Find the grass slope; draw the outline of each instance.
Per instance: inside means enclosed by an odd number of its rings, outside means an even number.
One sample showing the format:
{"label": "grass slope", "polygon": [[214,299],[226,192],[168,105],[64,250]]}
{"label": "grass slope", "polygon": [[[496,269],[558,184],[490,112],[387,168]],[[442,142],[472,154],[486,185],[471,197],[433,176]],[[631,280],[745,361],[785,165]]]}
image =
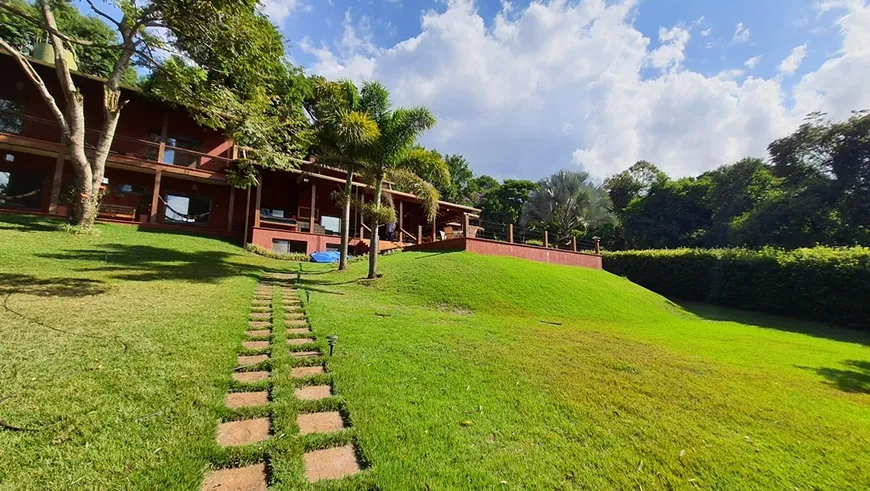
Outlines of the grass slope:
{"label": "grass slope", "polygon": [[870,338],[865,334],[787,319],[697,305],[680,306],[609,273],[464,253],[403,253],[382,258],[383,278],[372,284],[357,282],[367,265],[354,263],[350,272],[303,275],[303,283],[313,292],[309,311],[318,335],[339,334],[339,350],[329,365],[334,374],[335,390],[344,398],[361,451],[373,465],[368,472],[381,489],[649,489],[701,487],[721,489],[859,489],[870,481]]}
{"label": "grass slope", "polygon": [[243,252],[240,248],[215,239],[138,231],[133,227],[99,225],[100,236],[77,236],[55,231],[59,223],[24,217],[0,216],[0,421],[28,431],[0,430],[0,489],[198,489],[209,464],[246,457],[218,449],[213,439],[218,420],[227,416],[223,404],[243,336],[253,288],[263,268],[283,268],[287,264]]}

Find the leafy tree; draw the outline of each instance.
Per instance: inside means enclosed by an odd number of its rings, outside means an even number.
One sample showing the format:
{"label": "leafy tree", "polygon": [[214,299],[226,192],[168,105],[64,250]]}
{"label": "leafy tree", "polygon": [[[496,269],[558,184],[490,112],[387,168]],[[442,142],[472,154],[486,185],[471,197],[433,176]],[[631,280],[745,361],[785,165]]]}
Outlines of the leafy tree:
{"label": "leafy tree", "polygon": [[626,245],[631,248],[667,248],[702,245],[707,232],[711,226],[711,212],[707,199],[710,187],[710,179],[703,177],[660,182],[652,186],[646,196],[634,199],[624,211],[622,221],[626,239]]}
{"label": "leafy tree", "polygon": [[369,98],[375,95],[373,91],[367,91],[362,99],[356,87],[351,81],[330,82],[318,76],[314,82],[313,96],[305,105],[314,122],[314,147],[318,163],[322,163],[345,170],[346,178],[344,190],[337,198],[343,210],[339,270],[347,270],[347,258],[353,177],[362,164],[371,144],[381,135],[376,122],[365,110],[374,104]]}
{"label": "leafy tree", "polygon": [[[117,55],[115,51],[102,47],[118,43],[118,33],[96,17],[83,15],[80,10],[69,2],[60,0],[53,3],[58,30],[76,38],[89,41],[94,46],[82,47],[69,46],[74,49],[79,72],[103,78],[107,78],[112,72]],[[29,54],[36,45],[47,40],[47,32],[36,23],[5,9],[0,9],[0,38],[4,39],[21,53]],[[21,0],[7,0],[13,9],[27,14],[29,18],[38,19],[41,15],[37,5]],[[122,83],[132,85],[137,84],[137,75],[133,67],[128,67],[122,77]]]}
{"label": "leafy tree", "polygon": [[521,224],[528,224],[555,232],[557,240],[563,240],[571,237],[573,230],[585,231],[593,227],[608,223],[615,223],[615,219],[609,210],[612,204],[605,189],[593,184],[588,173],[562,170],[538,182],[537,188],[531,192],[522,209]]}
{"label": "leafy tree", "polygon": [[421,200],[421,204],[430,221],[436,216],[439,196],[437,189],[419,176],[440,174],[444,181],[449,180],[449,171],[440,154],[418,146],[418,138],[422,133],[435,126],[436,120],[430,111],[423,107],[393,109],[386,88],[378,82],[367,82],[362,86],[361,99],[365,100],[364,110],[377,122],[380,135],[372,145],[365,162],[364,172],[374,184],[374,201],[367,204],[363,211],[371,222],[372,238],[370,245],[368,279],[377,278],[377,260],[379,252],[378,228],[380,224],[396,223],[395,213],[391,206],[383,206],[383,180],[388,179],[401,188],[413,193]]}
{"label": "leafy tree", "polygon": [[528,200],[530,193],[538,189],[538,184],[527,180],[519,180],[507,179],[501,184],[488,176],[481,176],[478,180],[479,184],[489,185],[491,180],[497,184],[485,192],[476,206],[481,209],[481,220],[486,222],[502,224],[519,224],[520,217],[524,203]]}
{"label": "leafy tree", "polygon": [[499,188],[502,184],[494,178],[488,175],[481,175],[474,178],[472,185],[476,194],[473,198],[473,201],[478,209],[483,198],[488,192]]}
{"label": "leafy tree", "polygon": [[608,192],[613,204],[613,212],[620,216],[634,198],[645,196],[654,185],[662,183],[669,179],[665,173],[649,162],[642,160],[637,162],[628,169],[605,179],[604,187]]}
{"label": "leafy tree", "polygon": [[[156,71],[166,68],[167,73],[189,76],[181,80],[201,82],[193,88],[217,89],[218,85],[209,83],[211,74],[220,73],[219,78],[228,82],[226,90],[216,91],[207,102],[227,102],[250,108],[244,101],[258,100],[260,108],[269,104],[262,82],[272,76],[271,68],[283,64],[283,42],[279,33],[258,10],[256,0],[214,0],[193,2],[182,0],[156,0],[142,4],[127,0],[118,0],[117,5],[122,13],[120,20],[114,18],[89,1],[92,11],[117,30],[117,40],[107,44],[77,37],[72,28],[63,24],[59,13],[68,5],[64,2],[38,0],[35,6],[38,15],[11,1],[0,2],[0,10],[31,23],[47,33],[48,40],[54,49],[56,72],[63,96],[61,105],[47,89],[41,77],[22,52],[1,36],[0,46],[13,56],[34,85],[60,125],[64,143],[76,174],[75,185],[81,198],[73,204],[73,223],[84,228],[92,227],[100,197],[98,191],[103,178],[106,162],[120,115],[126,101],[122,100],[121,82],[131,66],[140,65]],[[100,135],[92,152],[86,151],[84,99],[71,74],[65,55],[73,45],[112,52],[111,69],[104,82],[103,115]],[[245,116],[244,110],[224,118],[221,110],[203,112],[213,119],[237,122]],[[189,66],[175,58],[173,63],[165,63],[157,53],[168,51],[179,53],[192,62]],[[179,90],[177,99],[191,100],[181,95],[202,96],[203,92],[185,93]],[[168,41],[154,34],[154,29],[161,29]],[[243,96],[227,98],[227,94]],[[177,83],[170,86],[183,87]]]}

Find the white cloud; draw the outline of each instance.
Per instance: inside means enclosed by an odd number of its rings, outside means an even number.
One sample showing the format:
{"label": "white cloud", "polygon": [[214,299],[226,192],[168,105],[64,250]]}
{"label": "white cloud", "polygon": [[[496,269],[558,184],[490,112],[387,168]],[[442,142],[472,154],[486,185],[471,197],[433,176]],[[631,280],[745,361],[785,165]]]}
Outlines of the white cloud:
{"label": "white cloud", "polygon": [[744,64],[745,67],[751,70],[755,68],[758,64],[762,58],[762,55],[758,55],[748,59]]}
{"label": "white cloud", "polygon": [[[674,176],[692,175],[749,156],[765,157],[767,144],[794,129],[808,110],[827,110],[836,115],[870,105],[870,92],[862,86],[870,73],[870,43],[864,43],[870,21],[867,7],[851,5],[838,23],[843,36],[843,50],[816,71],[803,76],[792,91],[784,89],[779,78],[746,77],[739,67],[709,77],[685,68],[685,48],[691,37],[686,27],[661,28],[656,48],[634,26],[635,0],[609,1],[597,0],[533,2],[526,7],[515,6],[509,15],[503,9],[492,21],[481,18],[471,0],[448,0],[446,7],[423,13],[420,34],[389,47],[372,49],[361,42],[331,48],[305,39],[298,45],[318,60],[308,70],[333,78],[378,79],[387,84],[397,105],[426,105],[439,117],[439,124],[423,141],[443,152],[464,154],[477,172],[502,177],[536,178],[573,165],[581,166],[598,178],[623,170],[639,159],[650,160]],[[357,39],[365,39],[357,25],[352,25]],[[660,69],[650,77],[648,67]]]}
{"label": "white cloud", "polygon": [[700,35],[705,38],[710,36],[709,35],[712,33],[712,28],[708,28],[701,31],[700,30]]}
{"label": "white cloud", "polygon": [[732,40],[732,44],[738,44],[745,43],[749,41],[751,37],[751,32],[749,28],[745,27],[742,22],[737,24]]}
{"label": "white cloud", "polygon": [[263,12],[269,17],[271,21],[277,25],[281,25],[286,18],[293,12],[301,8],[310,11],[310,6],[303,6],[300,0],[263,0],[262,3]]}
{"label": "white cloud", "polygon": [[648,62],[654,67],[663,71],[670,70],[678,70],[685,59],[685,48],[690,38],[690,34],[688,30],[680,27],[675,27],[671,29],[660,27],[659,32],[659,41],[663,44],[649,55]]}
{"label": "white cloud", "polygon": [[779,72],[784,75],[789,76],[794,74],[800,66],[807,53],[807,45],[805,44],[794,48],[789,56],[781,62],[778,68]]}

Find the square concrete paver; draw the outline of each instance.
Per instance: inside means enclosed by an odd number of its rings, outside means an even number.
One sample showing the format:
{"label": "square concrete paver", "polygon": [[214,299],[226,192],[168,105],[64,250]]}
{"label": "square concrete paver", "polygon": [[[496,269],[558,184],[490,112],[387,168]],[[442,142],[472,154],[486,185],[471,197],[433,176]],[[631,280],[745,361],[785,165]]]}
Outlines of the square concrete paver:
{"label": "square concrete paver", "polygon": [[360,470],[352,444],[345,446],[313,451],[305,453],[303,457],[305,466],[306,476],[309,482],[314,482],[325,479],[336,479],[358,473]]}
{"label": "square concrete paver", "polygon": [[255,320],[267,320],[271,318],[271,312],[251,312],[249,315],[250,319]]}
{"label": "square concrete paver", "polygon": [[237,360],[239,366],[246,366],[261,363],[269,359],[269,355],[263,354],[262,355],[238,356]]}
{"label": "square concrete paver", "polygon": [[297,423],[300,429],[300,434],[325,433],[340,430],[344,428],[343,421],[339,412],[333,411],[328,412],[322,412],[306,414],[300,414],[297,418]]}
{"label": "square concrete paver", "polygon": [[253,312],[263,312],[270,313],[272,312],[272,308],[270,306],[266,305],[261,306],[255,305],[254,304],[251,308],[252,313]]}
{"label": "square concrete paver", "polygon": [[308,366],[306,367],[294,367],[292,370],[292,376],[295,378],[301,378],[319,374],[325,373],[323,366]]}
{"label": "square concrete paver", "polygon": [[268,321],[249,321],[248,323],[249,327],[255,328],[270,328],[272,324]]}
{"label": "square concrete paver", "polygon": [[268,404],[268,393],[264,391],[258,391],[256,392],[247,392],[231,393],[226,396],[225,401],[226,406],[231,409]]}
{"label": "square concrete paver", "polygon": [[201,487],[201,491],[265,491],[267,488],[265,464],[256,464],[254,465],[238,468],[224,469],[212,472],[206,479]]}
{"label": "square concrete paver", "polygon": [[292,339],[287,339],[286,341],[288,345],[298,346],[302,345],[311,344],[315,342],[316,341],[312,338],[290,338]]}
{"label": "square concrete paver", "polygon": [[291,357],[298,358],[309,358],[319,356],[322,354],[318,351],[294,351],[290,353]]}
{"label": "square concrete paver", "polygon": [[270,374],[268,371],[252,371],[248,372],[236,372],[232,374],[233,380],[243,383],[247,383],[261,381],[269,378]]}
{"label": "square concrete paver", "polygon": [[285,319],[304,319],[305,315],[303,312],[299,311],[286,311],[285,314]]}
{"label": "square concrete paver", "polygon": [[269,341],[246,341],[242,343],[244,348],[252,350],[264,349],[269,347]]}
{"label": "square concrete paver", "polygon": [[310,328],[289,328],[291,329],[287,329],[287,333],[292,335],[305,334],[309,334],[312,332]]}
{"label": "square concrete paver", "polygon": [[267,299],[253,299],[252,301],[252,305],[267,306],[271,304],[271,300]]}
{"label": "square concrete paver", "polygon": [[254,419],[221,423],[218,428],[217,439],[217,443],[222,446],[236,446],[259,442],[266,440],[269,436],[269,432],[270,426],[268,418],[258,418]]}
{"label": "square concrete paver", "polygon": [[306,326],[307,322],[305,320],[297,319],[296,320],[292,319],[287,319],[289,320],[285,320],[285,325],[288,327],[297,327]]}
{"label": "square concrete paver", "polygon": [[250,337],[267,337],[271,335],[271,331],[267,329],[262,329],[258,330],[248,330],[245,334]]}
{"label": "square concrete paver", "polygon": [[317,385],[315,386],[307,386],[298,388],[295,390],[295,394],[298,399],[305,400],[317,400],[332,396],[330,385]]}

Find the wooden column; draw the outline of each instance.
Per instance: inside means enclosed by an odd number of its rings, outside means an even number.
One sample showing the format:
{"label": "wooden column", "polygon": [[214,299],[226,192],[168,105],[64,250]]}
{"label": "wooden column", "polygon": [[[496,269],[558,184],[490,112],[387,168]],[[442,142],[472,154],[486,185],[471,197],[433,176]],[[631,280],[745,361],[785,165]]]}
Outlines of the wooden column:
{"label": "wooden column", "polygon": [[315,217],[316,195],[316,184],[312,181],[311,188],[310,215],[309,220],[309,233],[315,233]]}
{"label": "wooden column", "polygon": [[462,233],[463,237],[467,238],[469,237],[470,219],[468,213],[464,213],[463,215],[462,228]]}
{"label": "wooden column", "polygon": [[234,210],[235,193],[235,189],[231,184],[230,189],[230,193],[228,213],[227,227],[227,231],[231,232],[232,230]]}
{"label": "wooden column", "polygon": [[509,223],[508,228],[508,242],[513,244],[514,240],[514,225]]}
{"label": "wooden column", "polygon": [[576,237],[572,237],[572,250],[573,252],[577,252],[577,241]]}
{"label": "wooden column", "polygon": [[596,255],[600,255],[600,237],[593,237],[594,249],[594,251]]}
{"label": "wooden column", "polygon": [[418,225],[418,231],[417,240],[417,244],[422,244],[423,242],[423,227],[422,225]]}
{"label": "wooden column", "polygon": [[359,226],[360,231],[360,235],[359,237],[361,240],[364,239],[364,226],[365,224],[364,219],[363,210],[365,203],[365,196],[364,191],[359,197],[360,199],[359,218],[360,228]]}
{"label": "wooden column", "polygon": [[162,124],[160,139],[158,151],[158,162],[163,163],[167,137],[168,137],[168,128],[169,114],[165,111]]}
{"label": "wooden column", "polygon": [[162,169],[157,169],[155,173],[154,185],[153,189],[149,222],[156,225],[158,216],[159,206],[160,189],[162,176]]}
{"label": "wooden column", "polygon": [[245,212],[245,220],[244,233],[243,246],[247,244],[248,236],[248,228],[250,216],[251,189],[250,184],[247,189],[246,205]]}
{"label": "wooden column", "polygon": [[398,222],[399,234],[401,238],[401,236],[403,228],[403,201],[399,200],[399,211]]}
{"label": "wooden column", "polygon": [[63,171],[65,160],[65,153],[59,152],[57,156],[56,165],[53,177],[48,213],[53,214],[57,214],[57,207],[61,190]]}
{"label": "wooden column", "polygon": [[261,174],[257,188],[255,200],[254,219],[254,228],[260,228],[260,214],[263,182]]}
{"label": "wooden column", "polygon": [[432,242],[436,242],[437,238],[436,239],[437,235],[436,228],[437,217],[432,218],[432,225],[431,238]]}
{"label": "wooden column", "polygon": [[549,245],[548,237],[548,233],[549,232],[545,231],[543,233],[543,247],[547,248]]}

